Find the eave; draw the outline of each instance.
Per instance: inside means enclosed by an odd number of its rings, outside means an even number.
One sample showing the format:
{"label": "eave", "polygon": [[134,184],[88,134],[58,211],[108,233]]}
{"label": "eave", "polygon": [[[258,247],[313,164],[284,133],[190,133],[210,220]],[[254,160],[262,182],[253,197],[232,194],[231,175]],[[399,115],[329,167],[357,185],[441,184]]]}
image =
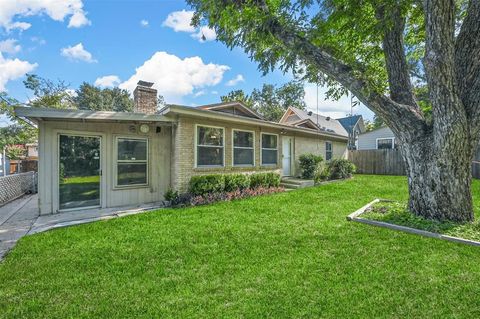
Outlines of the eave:
{"label": "eave", "polygon": [[205,118],[211,120],[215,120],[228,122],[249,125],[254,125],[283,130],[288,134],[288,132],[295,132],[310,135],[323,137],[331,139],[344,140],[348,140],[347,136],[339,135],[313,129],[294,127],[293,126],[284,124],[240,116],[231,114],[225,115],[219,112],[199,109],[185,106],[175,105],[168,105],[159,112],[164,116],[177,115],[191,116],[198,118]]}
{"label": "eave", "polygon": [[129,121],[132,122],[142,122],[146,123],[151,122],[167,122],[171,124],[172,120],[164,116],[155,114],[132,113],[126,112],[98,111],[82,110],[60,109],[25,107],[15,107],[15,115],[22,118],[26,118],[36,123],[40,121],[47,120],[79,121],[117,122]]}

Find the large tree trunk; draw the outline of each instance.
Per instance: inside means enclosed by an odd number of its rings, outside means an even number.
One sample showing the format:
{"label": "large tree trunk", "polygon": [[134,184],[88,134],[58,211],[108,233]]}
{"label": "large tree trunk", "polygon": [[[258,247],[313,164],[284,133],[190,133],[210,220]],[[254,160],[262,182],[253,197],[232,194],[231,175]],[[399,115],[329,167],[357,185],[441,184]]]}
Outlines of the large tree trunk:
{"label": "large tree trunk", "polygon": [[409,208],[414,214],[430,219],[456,221],[461,222],[474,221],[471,189],[471,162],[473,155],[473,146],[463,137],[459,136],[448,139],[449,145],[439,148],[435,146],[434,137],[429,134],[425,136],[401,145],[401,150],[406,164],[409,190]]}

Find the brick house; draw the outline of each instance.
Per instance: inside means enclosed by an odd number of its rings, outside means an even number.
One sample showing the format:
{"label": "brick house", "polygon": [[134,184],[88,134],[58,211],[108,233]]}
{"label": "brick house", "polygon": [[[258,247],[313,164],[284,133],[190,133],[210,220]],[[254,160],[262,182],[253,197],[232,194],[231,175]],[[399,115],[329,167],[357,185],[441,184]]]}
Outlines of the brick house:
{"label": "brick house", "polygon": [[170,188],[183,192],[187,190],[190,177],[194,175],[217,173],[249,173],[261,171],[275,171],[284,176],[295,176],[299,174],[298,157],[305,153],[315,153],[327,158],[344,158],[347,153],[348,132],[335,120],[324,118],[321,125],[308,121],[291,121],[269,122],[239,102],[231,102],[192,107],[177,105],[169,105],[157,111],[157,91],[152,88],[153,83],[140,81],[134,92],[134,113],[16,107],[16,114],[37,123],[39,128],[39,206],[41,215],[77,209],[130,206],[162,200],[166,190]]}

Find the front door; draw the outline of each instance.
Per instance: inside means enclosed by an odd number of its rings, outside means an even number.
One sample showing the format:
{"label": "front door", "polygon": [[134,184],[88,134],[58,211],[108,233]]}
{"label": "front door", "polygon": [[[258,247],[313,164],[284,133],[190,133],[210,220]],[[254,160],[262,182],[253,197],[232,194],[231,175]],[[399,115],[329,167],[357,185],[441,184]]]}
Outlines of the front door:
{"label": "front door", "polygon": [[291,168],[292,166],[292,161],[293,137],[283,136],[282,139],[282,159],[283,175],[286,176],[291,176],[292,174]]}
{"label": "front door", "polygon": [[59,210],[65,210],[89,207],[100,207],[100,182],[101,178],[100,159],[100,148],[101,138],[97,136],[83,136],[60,134],[59,139]]}

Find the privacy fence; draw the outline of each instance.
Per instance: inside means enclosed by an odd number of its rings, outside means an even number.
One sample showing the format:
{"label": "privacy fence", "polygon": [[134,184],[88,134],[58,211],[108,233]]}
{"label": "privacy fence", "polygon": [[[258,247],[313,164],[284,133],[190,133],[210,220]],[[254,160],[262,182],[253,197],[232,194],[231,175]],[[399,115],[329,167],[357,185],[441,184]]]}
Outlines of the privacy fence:
{"label": "privacy fence", "polygon": [[5,176],[6,177],[0,177],[0,206],[1,206],[27,193],[35,193],[37,190],[37,173],[32,171],[32,172],[23,173]]}
{"label": "privacy fence", "polygon": [[[357,173],[364,174],[391,175],[405,175],[406,168],[399,150],[393,149],[383,149],[379,150],[353,150],[349,151],[348,158],[357,166]],[[475,159],[472,163],[472,174],[474,178],[480,179],[480,147],[476,153]]]}

